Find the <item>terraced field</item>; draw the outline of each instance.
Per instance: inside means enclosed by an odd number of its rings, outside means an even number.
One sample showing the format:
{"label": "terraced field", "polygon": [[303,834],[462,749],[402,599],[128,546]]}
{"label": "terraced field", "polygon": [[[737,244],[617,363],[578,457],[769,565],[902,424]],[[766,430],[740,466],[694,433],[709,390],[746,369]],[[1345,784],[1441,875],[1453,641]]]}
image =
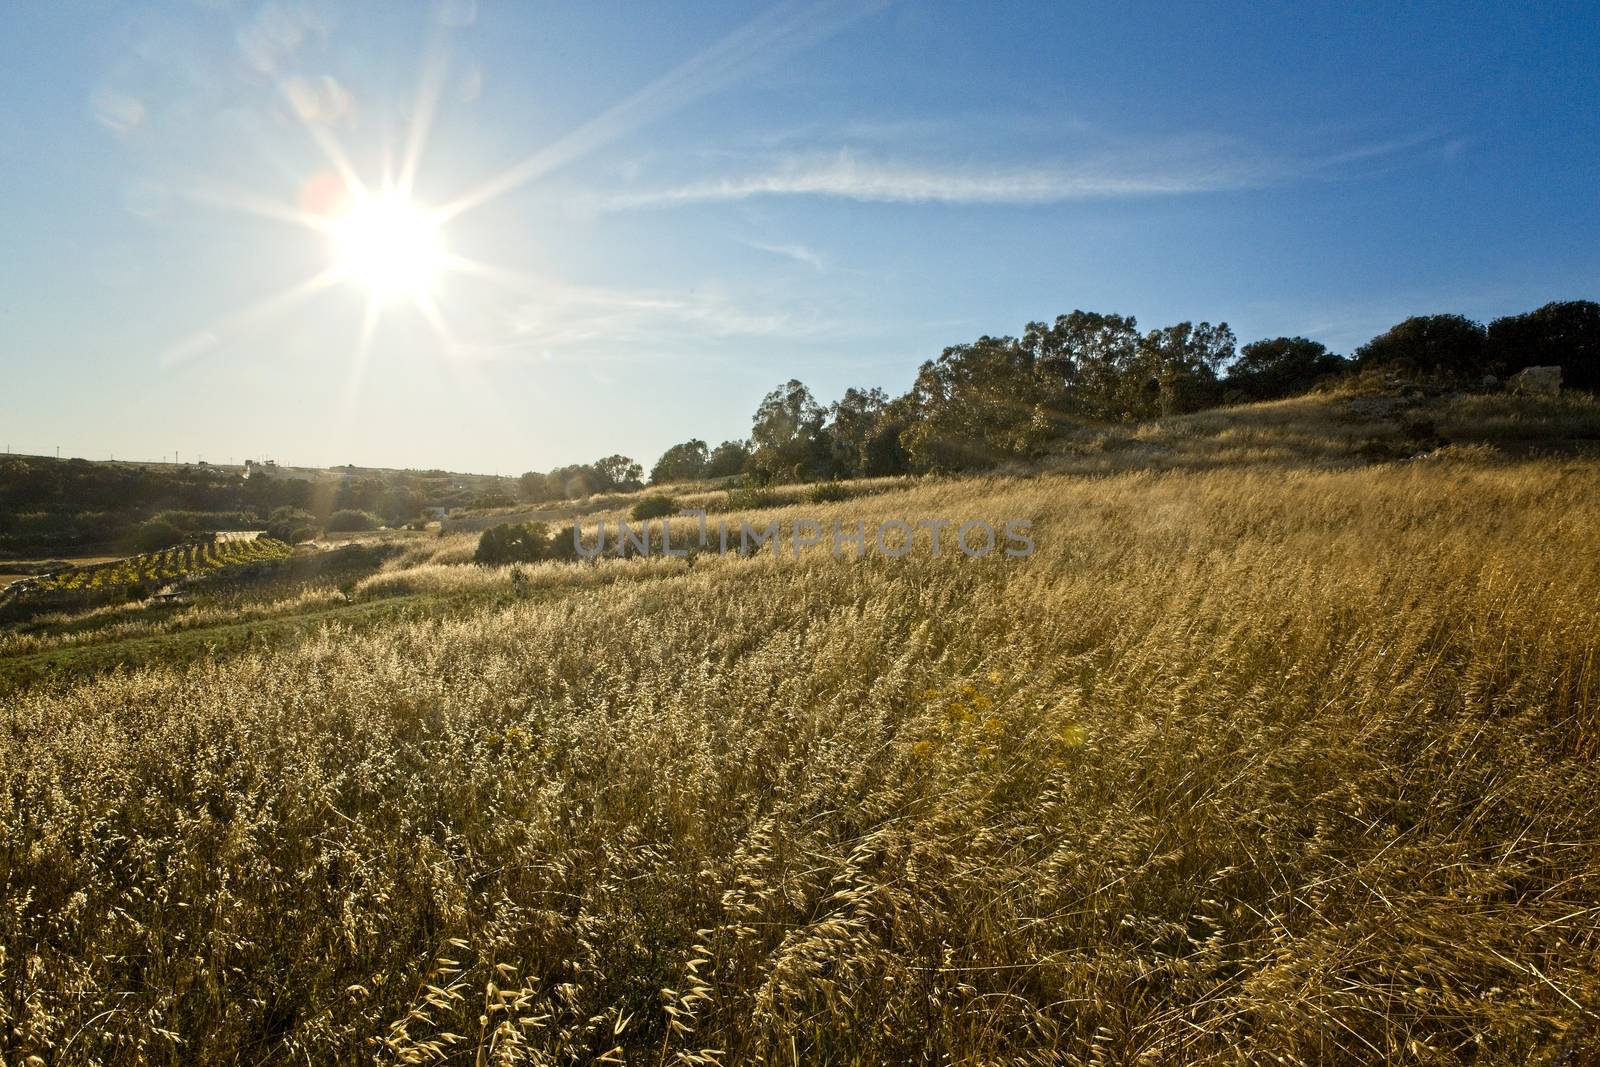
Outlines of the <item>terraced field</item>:
{"label": "terraced field", "polygon": [[180,545],[158,552],[145,553],[112,562],[72,568],[38,579],[32,587],[39,590],[95,590],[174,580],[178,578],[266,560],[287,558],[293,551],[286,543],[268,538],[256,538],[251,540],[234,539],[209,543]]}

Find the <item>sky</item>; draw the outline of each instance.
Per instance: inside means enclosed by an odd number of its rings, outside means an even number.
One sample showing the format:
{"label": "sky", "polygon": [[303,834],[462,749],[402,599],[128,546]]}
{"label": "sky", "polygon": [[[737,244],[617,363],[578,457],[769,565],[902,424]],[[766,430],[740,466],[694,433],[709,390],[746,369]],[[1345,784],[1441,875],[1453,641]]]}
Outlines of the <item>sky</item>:
{"label": "sky", "polygon": [[1483,321],[1555,300],[1600,297],[1600,12],[1588,4],[1386,3],[1207,4],[947,2],[643,3],[412,3],[204,2],[10,5],[0,43],[0,439],[9,451],[70,456],[432,468],[511,474],[625,453],[648,465],[673,442],[744,437],[761,396],[798,377],[826,404],[852,385],[901,392],[942,348],[1081,308],[1135,315],[1145,329],[1187,319],[1230,322],[1239,339],[1307,335],[1344,354],[1407,315],[1457,311]]}

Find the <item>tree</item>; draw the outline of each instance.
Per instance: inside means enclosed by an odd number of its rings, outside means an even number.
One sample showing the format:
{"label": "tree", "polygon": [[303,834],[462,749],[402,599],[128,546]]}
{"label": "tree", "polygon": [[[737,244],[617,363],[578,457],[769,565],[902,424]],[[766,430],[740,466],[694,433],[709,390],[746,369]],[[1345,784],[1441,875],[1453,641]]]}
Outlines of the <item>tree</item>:
{"label": "tree", "polygon": [[692,439],[686,442],[672,446],[661,456],[650,472],[650,482],[654,484],[675,481],[690,481],[703,478],[710,458],[706,442],[699,439]]}
{"label": "tree", "polygon": [[154,519],[141,525],[136,532],[134,539],[135,550],[139,552],[156,552],[180,543],[184,538],[184,533],[171,523],[160,519]]}
{"label": "tree", "polygon": [[557,500],[566,499],[575,499],[589,496],[602,490],[593,468],[585,465],[569,465],[552,470],[546,477],[549,488],[549,499]]}
{"label": "tree", "polygon": [[938,359],[923,363],[910,395],[918,418],[900,438],[914,467],[924,470],[951,470],[988,466],[1037,453],[1043,442],[1043,434],[1033,419],[1038,400],[1032,354],[1012,337],[983,337],[973,343],[947,347]]}
{"label": "tree", "polygon": [[423,503],[421,494],[410,487],[396,484],[388,487],[382,495],[380,513],[388,526],[397,528],[408,522],[420,514]]}
{"label": "tree", "polygon": [[474,493],[468,502],[468,506],[477,509],[487,509],[504,508],[514,506],[517,501],[507,493],[492,488],[487,490]]}
{"label": "tree", "polygon": [[325,524],[325,530],[330,533],[364,531],[376,529],[381,525],[381,520],[378,516],[366,511],[351,509],[342,509],[331,514]]}
{"label": "tree", "polygon": [[916,416],[909,396],[902,396],[889,402],[879,414],[867,439],[863,441],[861,475],[871,477],[906,474],[911,470],[910,460],[903,443],[903,437],[913,424]]}
{"label": "tree", "polygon": [[551,499],[558,494],[553,488],[547,476],[535,471],[527,471],[518,478],[518,494],[521,500],[528,503],[536,503]]}
{"label": "tree", "polygon": [[752,439],[755,449],[750,466],[763,481],[773,482],[806,480],[824,474],[829,460],[827,441],[822,432],[826,413],[803,383],[792,379],[765,396],[753,417]]}
{"label": "tree", "polygon": [[1020,343],[1032,356],[1037,389],[1035,421],[1045,432],[1055,432],[1070,424],[1072,415],[1084,415],[1105,420],[1130,417],[1139,397],[1133,381],[1140,354],[1141,339],[1135,317],[1075,310],[1071,314],[1058,317],[1053,324],[1030,323]]}
{"label": "tree", "polygon": [[1562,366],[1565,386],[1593,391],[1600,390],[1600,304],[1590,301],[1551,302],[1531,312],[1494,320],[1488,327],[1486,341],[1486,365],[1496,373],[1511,374],[1529,366]]}
{"label": "tree", "polygon": [[286,506],[272,510],[265,532],[267,537],[289,544],[295,544],[313,539],[315,535],[315,517],[306,511]]}
{"label": "tree", "polygon": [[596,491],[610,491],[615,490],[632,491],[643,487],[643,468],[629,457],[618,454],[614,454],[596,461],[592,466],[597,482]]}
{"label": "tree", "polygon": [[1228,368],[1223,384],[1250,400],[1275,399],[1304,393],[1321,380],[1339,373],[1349,365],[1342,357],[1329,353],[1322,343],[1300,337],[1278,337],[1256,341],[1241,348],[1238,358]]}
{"label": "tree", "polygon": [[1193,323],[1186,321],[1148,332],[1142,342],[1135,385],[1139,386],[1139,399],[1132,413],[1139,416],[1183,414],[1214,405],[1219,399],[1217,369],[1235,356],[1235,337],[1227,324]]}
{"label": "tree", "polygon": [[544,522],[504,524],[491,527],[482,533],[474,558],[477,563],[484,565],[499,565],[522,562],[533,562],[554,557],[553,548]]}
{"label": "tree", "polygon": [[1455,314],[1410,317],[1360,347],[1354,353],[1356,363],[1362,369],[1379,368],[1406,372],[1464,378],[1483,374],[1486,368],[1485,351],[1486,331],[1481,324]]}
{"label": "tree", "polygon": [[721,443],[710,455],[703,476],[707,478],[717,478],[733,476],[743,473],[751,457],[751,450],[748,444],[742,441],[729,440]]}
{"label": "tree", "polygon": [[799,440],[816,435],[825,420],[825,411],[814,399],[808,388],[798,380],[792,380],[772,391],[763,398],[753,418],[752,440],[757,451],[763,448],[782,450]]}
{"label": "tree", "polygon": [[863,389],[847,388],[843,397],[829,407],[829,421],[826,429],[833,468],[829,473],[835,476],[853,477],[864,474],[871,461],[871,453],[889,401],[886,393],[880,388]]}

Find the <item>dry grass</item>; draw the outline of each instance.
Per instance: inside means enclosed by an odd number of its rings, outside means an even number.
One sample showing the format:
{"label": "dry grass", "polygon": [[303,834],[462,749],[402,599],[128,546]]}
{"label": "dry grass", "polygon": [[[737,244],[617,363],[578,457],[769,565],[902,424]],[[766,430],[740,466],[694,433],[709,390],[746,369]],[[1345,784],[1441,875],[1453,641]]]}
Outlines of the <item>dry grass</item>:
{"label": "dry grass", "polygon": [[1514,398],[1501,394],[1418,395],[1414,400],[1357,393],[1321,393],[1267,403],[1220,409],[1119,427],[1087,427],[1064,442],[1047,464],[1051,469],[1078,474],[1104,474],[1143,470],[1195,470],[1264,465],[1322,468],[1367,466],[1374,458],[1397,459],[1425,453],[1439,446],[1435,436],[1454,446],[1488,445],[1504,456],[1527,452],[1529,448],[1600,455],[1600,403],[1587,394],[1572,394],[1553,399]]}
{"label": "dry grass", "polygon": [[347,597],[333,585],[310,585],[289,595],[260,597],[215,597],[211,602],[175,611],[153,610],[141,602],[112,604],[76,613],[49,613],[30,620],[40,632],[0,632],[0,658],[49,650],[167,634],[219,625],[298,614],[344,603]]}
{"label": "dry grass", "polygon": [[[614,1062],[1523,1063],[1594,1042],[1600,995],[1600,552],[1600,468],[1587,460],[1489,461],[1468,447],[1419,463],[1330,470],[1248,468],[935,482],[794,513],[842,518],[1031,517],[1040,551],[1031,558],[709,558],[527,568],[555,596],[501,601],[469,617],[401,621],[207,665],[114,676],[10,700],[0,738],[0,1046],[8,1062],[356,1062],[543,1063]],[[368,593],[508,583],[508,574],[419,558],[365,580]]]}

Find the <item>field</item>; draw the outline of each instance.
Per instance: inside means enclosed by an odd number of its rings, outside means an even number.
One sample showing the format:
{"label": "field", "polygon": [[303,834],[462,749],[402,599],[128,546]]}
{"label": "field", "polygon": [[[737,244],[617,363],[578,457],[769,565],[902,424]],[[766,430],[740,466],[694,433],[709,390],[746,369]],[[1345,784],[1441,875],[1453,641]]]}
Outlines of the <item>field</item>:
{"label": "field", "polygon": [[43,569],[52,565],[86,566],[98,563],[112,562],[124,557],[116,554],[101,554],[77,556],[70,555],[48,560],[42,559],[10,559],[0,560],[0,576],[24,576],[38,574]]}
{"label": "field", "polygon": [[1029,557],[932,552],[925,533],[903,559],[836,557],[831,551],[476,568],[469,535],[411,540],[357,577],[229,592],[160,621],[112,609],[0,638],[0,658],[60,656],[58,673],[0,683],[0,1050],[7,1063],[885,1063],[1581,1063],[1600,1040],[1600,465],[1595,404],[1443,401],[1425,413],[1444,445],[1383,412],[1353,415],[1349,400],[1309,399],[1086,435],[1036,471],[877,485],[869,496],[750,513],[752,522],[1030,519],[1037,551]]}
{"label": "field", "polygon": [[33,585],[40,590],[90,590],[113,589],[145,583],[170,581],[191,574],[208,572],[260,561],[286,558],[290,553],[289,545],[267,538],[234,537],[214,542],[184,544],[159,551],[70,567],[40,578]]}

